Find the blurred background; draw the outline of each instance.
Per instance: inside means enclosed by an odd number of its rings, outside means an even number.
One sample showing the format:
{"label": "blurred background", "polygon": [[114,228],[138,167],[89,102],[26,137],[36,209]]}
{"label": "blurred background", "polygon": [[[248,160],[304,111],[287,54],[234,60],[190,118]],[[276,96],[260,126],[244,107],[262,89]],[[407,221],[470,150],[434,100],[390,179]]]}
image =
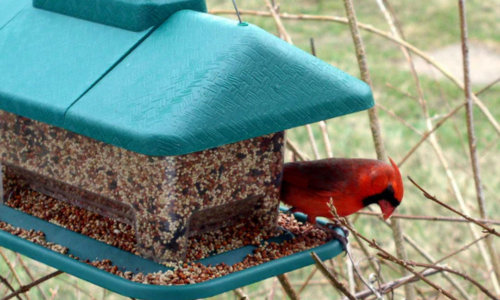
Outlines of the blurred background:
{"label": "blurred background", "polygon": [[[457,83],[463,82],[460,24],[458,2],[445,0],[429,1],[400,0],[396,1],[355,0],[354,4],[366,52],[366,58],[373,85],[383,141],[387,154],[399,164],[405,183],[405,199],[396,213],[408,216],[459,217],[448,210],[426,199],[405,176],[410,176],[432,195],[451,206],[476,218],[480,218],[468,141],[464,91]],[[474,121],[478,155],[487,216],[498,223],[489,225],[500,230],[500,133],[495,126],[500,120],[500,64],[500,1],[470,1],[466,4],[470,54],[471,90],[481,102],[482,107],[474,106]],[[309,0],[298,1],[286,0],[273,2],[269,0],[280,15],[283,26],[294,45],[311,54],[311,38],[317,57],[354,76],[361,78],[351,32],[345,20],[346,14],[343,1]],[[320,123],[288,130],[287,137],[306,158],[347,157],[377,158],[367,112],[360,112],[326,121],[326,128]],[[465,246],[483,235],[480,227],[463,222],[422,219],[399,219],[404,233],[411,241],[404,244],[409,260],[428,263],[439,259]],[[500,289],[493,277],[495,270],[491,259],[492,252],[481,242],[447,259],[443,263],[470,276],[499,297]],[[41,289],[56,299],[127,299],[69,275],[63,274],[41,285]],[[339,299],[343,298],[315,267],[311,266],[288,274],[290,280],[303,299]],[[392,253],[396,253],[392,230],[375,215],[358,214],[349,218],[358,231]],[[380,270],[378,277],[387,282],[404,276],[398,266],[377,258],[375,250],[370,249],[368,258],[355,240],[351,238],[354,260],[365,279],[374,273],[367,262],[371,259]],[[280,32],[265,0],[239,0],[238,4],[243,21],[252,23],[278,36]],[[484,299],[484,294],[468,281],[455,275],[436,274],[428,278],[461,299]],[[249,299],[285,299],[286,295],[275,277],[242,289]],[[353,278],[347,257],[340,256],[326,263],[342,282],[355,291],[366,290],[365,286]],[[1,248],[0,273],[12,281],[14,276],[9,267],[15,268],[23,283],[32,281],[23,271],[19,255]],[[406,42],[416,50],[411,53],[421,92],[411,71],[409,61],[398,43],[391,39],[391,30],[399,26]],[[236,19],[231,0],[206,0],[210,13]],[[419,282],[412,285],[415,299],[429,299],[446,298],[424,283]],[[22,263],[26,264],[36,278],[53,271],[48,267],[22,256]],[[384,299],[403,299],[407,297],[402,287]],[[33,289],[22,298],[42,299],[39,290]],[[232,291],[210,299],[239,299]],[[500,238],[492,237],[492,245],[500,256]],[[8,294],[8,289],[0,284],[0,298]],[[437,130],[420,144],[423,137],[437,125]],[[292,157],[290,150],[286,156],[289,161]]]}

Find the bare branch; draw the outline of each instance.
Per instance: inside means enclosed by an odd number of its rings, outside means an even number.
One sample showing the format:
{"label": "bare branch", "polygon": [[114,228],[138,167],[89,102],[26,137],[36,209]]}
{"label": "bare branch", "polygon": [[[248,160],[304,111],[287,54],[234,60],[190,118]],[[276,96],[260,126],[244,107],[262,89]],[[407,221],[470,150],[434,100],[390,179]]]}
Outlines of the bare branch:
{"label": "bare branch", "polygon": [[424,134],[420,140],[404,157],[398,164],[398,166],[401,166],[418,148],[422,143],[428,139],[431,134],[435,132],[438,128],[452,116],[458,112],[465,104],[465,102],[457,107],[440,120],[432,129]]}
{"label": "bare branch", "polygon": [[[473,245],[477,243],[487,237],[490,234],[486,234],[479,238],[455,251],[432,263],[434,265],[436,265],[455,255],[468,249]],[[394,287],[395,288],[396,288],[400,285],[405,284],[404,280],[403,282],[402,282]],[[419,274],[423,274],[427,269],[425,269]],[[415,279],[416,279],[416,276],[411,277]]]}
{"label": "bare branch", "polygon": [[299,296],[301,294],[313,277],[317,271],[319,269],[315,268],[314,268],[303,283],[302,284],[298,292]]}
{"label": "bare branch", "polygon": [[409,176],[408,177],[408,178],[416,187],[422,191],[424,196],[428,199],[433,201],[438,204],[459,215],[463,217],[465,219],[483,228],[485,233],[486,232],[487,232],[496,236],[500,237],[500,235],[495,229],[485,225],[483,223],[479,222],[472,218],[460,212],[448,205],[444,203],[439,200],[434,196],[431,195],[425,190],[421,187]]}
{"label": "bare branch", "polygon": [[286,293],[291,300],[298,300],[301,298],[300,297],[295,291],[286,274],[282,274],[277,276],[278,279]]}
{"label": "bare branch", "polygon": [[[465,219],[456,217],[436,216],[432,216],[410,215],[396,214],[392,214],[390,218],[406,219],[413,220],[432,221],[453,222],[464,223],[468,223],[469,221]],[[475,221],[487,224],[500,225],[500,220],[484,219],[476,219],[475,217]],[[358,211],[357,214],[382,217],[382,215],[378,212],[364,211]]]}
{"label": "bare branch", "polygon": [[[413,275],[409,275],[384,284],[380,286],[380,291],[385,294],[394,289],[400,286],[401,282],[402,283],[404,284],[419,281],[417,280],[420,280]],[[373,292],[369,289],[362,291],[353,295],[358,299],[363,299],[369,296],[373,295]],[[422,273],[422,275],[426,277],[437,274],[437,273],[442,272],[439,270],[428,270]],[[341,300],[345,300],[348,298],[344,298]]]}
{"label": "bare branch", "polygon": [[[464,90],[466,101],[466,110],[467,128],[471,161],[478,203],[479,211],[481,218],[487,218],[486,206],[482,184],[481,175],[477,151],[477,142],[475,134],[473,110],[473,104],[470,77],[469,55],[468,40],[468,34],[466,14],[466,5],[464,0],[458,0],[459,7],[460,21],[462,48],[464,76]],[[486,243],[487,249],[489,253],[494,272],[494,277],[496,277],[496,283],[500,278],[500,262],[496,253],[495,247],[491,238],[487,238]]]}
{"label": "bare branch", "polygon": [[433,282],[429,280],[424,276],[414,270],[408,265],[406,261],[400,259],[394,256],[384,249],[379,246],[374,240],[370,240],[365,237],[357,232],[354,228],[350,226],[346,220],[340,217],[339,221],[343,225],[353,234],[358,236],[367,243],[373,248],[379,251],[378,255],[401,266],[407,270],[438,291],[442,291],[444,295],[453,300],[458,300],[458,299]]}
{"label": "bare branch", "polygon": [[295,144],[295,143],[290,140],[291,139],[286,139],[286,146],[292,153],[296,155],[296,157],[303,161],[307,161],[310,160],[307,156],[301,152]]}
{"label": "bare branch", "polygon": [[46,281],[63,273],[62,271],[58,270],[30,283],[30,284],[22,286],[17,290],[1,299],[2,300],[7,300],[27,292],[33,287],[38,285]]}
{"label": "bare branch", "polygon": [[344,284],[339,281],[328,269],[317,255],[315,252],[311,252],[311,255],[315,262],[318,268],[326,278],[328,278],[331,284],[338,290],[345,295],[346,295],[349,300],[356,300],[355,296],[351,294]]}
{"label": "bare branch", "polygon": [[498,78],[480,90],[476,92],[475,93],[476,96],[478,96],[483,93],[487,91],[489,89],[495,85],[499,82],[500,82],[500,77]]}
{"label": "bare branch", "polygon": [[[0,255],[3,259],[19,285],[19,286],[23,286],[23,282],[21,280],[19,275],[14,267],[1,248],[0,251]],[[25,297],[29,300],[31,298],[27,297]]]}
{"label": "bare branch", "polygon": [[[16,255],[18,260],[26,273],[30,278],[33,282],[35,280],[34,276],[31,273],[29,269],[26,265],[24,261],[20,255],[21,254],[18,254]],[[48,297],[43,290],[43,289],[40,288],[40,286],[37,286],[37,288],[42,295],[44,299],[48,299]],[[57,292],[56,293],[57,295]]]}
{"label": "bare branch", "polygon": [[[4,283],[6,287],[7,286],[12,292],[15,292],[14,288],[12,286],[7,279],[6,279],[2,276],[0,276],[0,281]],[[19,300],[23,300],[18,296],[20,295],[16,295],[16,298]]]}
{"label": "bare branch", "polygon": [[238,297],[238,300],[250,300],[250,298],[244,293],[243,289],[239,288],[238,288],[234,290],[233,289],[234,294]]}
{"label": "bare branch", "polygon": [[455,274],[462,277],[466,280],[470,282],[477,287],[484,293],[489,297],[494,300],[500,300],[500,298],[499,298],[494,295],[486,288],[478,282],[466,274],[452,269],[444,266],[439,266],[431,264],[420,263],[414,262],[407,262],[408,265],[429,268],[438,270]]}

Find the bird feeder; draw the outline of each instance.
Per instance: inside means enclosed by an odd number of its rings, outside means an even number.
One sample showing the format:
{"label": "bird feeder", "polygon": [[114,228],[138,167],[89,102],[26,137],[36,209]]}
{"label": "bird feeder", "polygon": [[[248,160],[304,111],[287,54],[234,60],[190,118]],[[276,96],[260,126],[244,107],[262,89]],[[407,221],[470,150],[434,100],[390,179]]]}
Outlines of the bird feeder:
{"label": "bird feeder", "polygon": [[[189,237],[251,219],[263,228],[274,230],[277,221],[284,146],[284,130],[294,127],[359,111],[373,106],[371,91],[366,84],[279,39],[256,26],[207,14],[204,0],[175,1],[171,0],[140,1],[98,0],[1,0],[0,8],[0,159],[5,175],[18,177],[20,183],[44,194],[134,226],[136,231],[138,250],[143,258],[162,263],[186,259],[186,242]],[[22,253],[24,242],[14,243],[6,243]],[[32,217],[16,212],[15,222]],[[28,247],[27,256],[37,256],[33,247]],[[0,201],[9,196],[0,189]],[[0,221],[8,218],[0,214]]]}

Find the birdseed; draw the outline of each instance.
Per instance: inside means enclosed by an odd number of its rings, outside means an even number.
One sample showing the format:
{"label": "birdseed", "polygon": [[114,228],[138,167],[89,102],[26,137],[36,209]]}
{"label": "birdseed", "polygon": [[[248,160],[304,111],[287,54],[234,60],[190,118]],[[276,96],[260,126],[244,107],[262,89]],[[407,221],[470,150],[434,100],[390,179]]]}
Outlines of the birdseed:
{"label": "birdseed", "polygon": [[173,262],[186,259],[189,237],[236,224],[243,215],[269,234],[275,229],[278,215],[279,193],[282,172],[284,133],[280,132],[186,155],[155,157],[139,154],[46,124],[0,110],[0,163],[5,165],[6,171],[14,174],[34,189],[45,194],[119,221],[134,228],[137,242],[136,253],[159,262]]}
{"label": "birdseed", "polygon": [[[84,260],[71,255],[70,257],[129,280],[146,284],[167,285],[195,284],[236,272],[267,262],[322,245],[332,239],[331,233],[309,224],[297,221],[294,216],[280,213],[277,226],[282,229],[270,235],[266,234],[254,223],[241,223],[189,238],[187,260],[168,264],[172,270],[147,274],[126,271],[120,266],[115,265],[108,259],[96,261]],[[137,250],[134,227],[39,193],[17,183],[15,176],[5,176],[3,181],[6,197],[5,204],[18,210],[26,212],[45,220],[59,225],[130,252],[138,254]],[[244,245],[256,245],[254,251],[241,262],[231,265],[223,263],[214,266],[206,265],[196,261],[209,256],[238,248]],[[43,233],[16,228],[4,222],[0,222],[0,229],[46,246],[57,252],[66,253],[68,249],[59,245],[46,242]],[[264,240],[284,233],[285,230],[293,234],[293,238],[280,243],[268,242]]]}

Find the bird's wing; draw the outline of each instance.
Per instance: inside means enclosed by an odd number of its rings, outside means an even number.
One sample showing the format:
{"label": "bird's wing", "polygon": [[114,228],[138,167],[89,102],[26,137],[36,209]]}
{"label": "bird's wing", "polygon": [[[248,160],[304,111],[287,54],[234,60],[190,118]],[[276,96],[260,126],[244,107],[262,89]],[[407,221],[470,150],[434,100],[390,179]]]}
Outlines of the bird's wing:
{"label": "bird's wing", "polygon": [[330,159],[312,162],[299,162],[284,164],[283,181],[291,185],[301,188],[313,190],[317,193],[325,194],[325,196],[333,196],[332,193],[345,190],[348,185],[353,185],[352,177],[357,168],[350,163],[345,163],[345,159]]}

